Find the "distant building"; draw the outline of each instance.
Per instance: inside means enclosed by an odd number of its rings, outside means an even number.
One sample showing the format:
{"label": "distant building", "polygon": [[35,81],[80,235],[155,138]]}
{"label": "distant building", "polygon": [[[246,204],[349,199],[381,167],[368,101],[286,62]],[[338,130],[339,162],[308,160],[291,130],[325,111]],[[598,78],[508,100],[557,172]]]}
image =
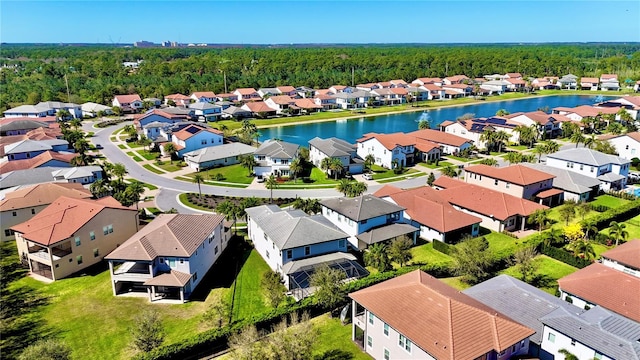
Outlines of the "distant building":
{"label": "distant building", "polygon": [[133,43],[133,46],[136,47],[145,48],[152,47],[156,45],[152,42],[141,40],[142,41],[137,41]]}

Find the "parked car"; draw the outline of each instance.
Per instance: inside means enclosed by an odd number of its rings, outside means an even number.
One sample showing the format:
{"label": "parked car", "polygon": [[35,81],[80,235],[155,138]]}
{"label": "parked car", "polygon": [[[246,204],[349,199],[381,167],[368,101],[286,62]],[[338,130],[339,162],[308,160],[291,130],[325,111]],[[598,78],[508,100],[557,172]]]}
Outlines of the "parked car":
{"label": "parked car", "polygon": [[103,149],[103,146],[100,144],[95,144],[95,148],[98,149]]}
{"label": "parked car", "polygon": [[363,175],[363,179],[368,180],[373,180],[373,175],[370,173],[364,173]]}
{"label": "parked car", "polygon": [[257,182],[259,183],[263,183],[265,181],[265,177],[261,175],[258,175],[257,178]]}

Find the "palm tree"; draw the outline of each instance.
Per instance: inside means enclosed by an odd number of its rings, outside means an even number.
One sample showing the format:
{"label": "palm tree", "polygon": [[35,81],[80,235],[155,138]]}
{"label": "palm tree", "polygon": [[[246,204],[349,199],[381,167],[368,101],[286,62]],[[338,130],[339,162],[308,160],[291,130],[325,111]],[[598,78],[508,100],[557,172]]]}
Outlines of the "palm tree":
{"label": "palm tree", "polygon": [[202,174],[198,172],[199,173],[194,174],[192,181],[198,185],[199,199],[203,198],[202,197],[201,190],[201,183],[204,182],[204,178]]}
{"label": "palm tree", "polygon": [[536,134],[533,128],[528,126],[523,125],[519,125],[514,129],[519,135],[519,143],[521,144],[526,143],[531,147],[532,147],[534,140],[535,142]]}
{"label": "palm tree", "polygon": [[103,197],[104,196],[109,193],[110,189],[106,180],[104,179],[99,179],[97,180],[91,184],[89,188],[94,197],[99,198]]}
{"label": "palm tree", "polygon": [[228,200],[226,200],[218,204],[215,209],[216,213],[224,215],[226,220],[229,221],[233,220],[233,225],[236,232],[237,232],[237,218],[239,213],[243,210],[234,203]]}
{"label": "palm tree", "polygon": [[390,264],[387,247],[384,243],[376,243],[368,247],[364,255],[364,261],[367,266],[375,267],[378,271],[383,272],[390,268]]}
{"label": "palm tree", "polygon": [[607,127],[608,132],[609,132],[614,135],[617,135],[622,134],[625,128],[622,124],[615,122],[611,122]]}
{"label": "palm tree", "polygon": [[591,205],[590,204],[585,202],[582,202],[577,205],[576,210],[577,213],[581,218],[583,221],[585,217],[587,213],[588,214],[591,209]]}
{"label": "palm tree", "polygon": [[566,349],[563,348],[558,351],[560,354],[564,355],[564,360],[580,360],[577,356],[571,353]]}
{"label": "palm tree", "polygon": [[74,149],[78,154],[83,155],[87,152],[86,151],[91,147],[86,139],[87,138],[78,138],[73,144]]}
{"label": "palm tree", "polygon": [[66,109],[61,109],[56,112],[56,115],[59,120],[63,120],[71,116],[70,112]]}
{"label": "palm tree", "polygon": [[362,182],[352,182],[350,186],[350,190],[348,195],[352,197],[356,197],[362,195],[365,191],[366,193],[368,187],[366,183]]}
{"label": "palm tree", "polygon": [[633,122],[634,120],[630,113],[625,110],[627,109],[621,108],[620,109],[617,113],[617,114],[619,117],[622,124],[626,126],[628,124]]}
{"label": "palm tree", "polygon": [[490,158],[484,158],[478,163],[490,166],[496,166],[498,165],[498,161],[496,159]]}
{"label": "palm tree", "polygon": [[614,246],[618,246],[620,240],[625,240],[629,237],[629,233],[626,229],[626,224],[622,223],[619,223],[613,220],[610,224],[609,235],[613,237],[616,241]]}
{"label": "palm tree", "polygon": [[277,180],[273,174],[272,174],[266,179],[265,183],[265,187],[270,190],[270,203],[273,203],[273,189],[277,188],[278,187],[278,183]]}
{"label": "palm tree", "polygon": [[597,139],[594,137],[596,136],[592,134],[592,135],[588,137],[584,140],[584,144],[586,148],[590,149],[597,144]]}
{"label": "palm tree", "polygon": [[322,170],[324,170],[326,173],[327,177],[329,177],[329,171],[331,164],[331,159],[330,157],[327,157],[323,158],[320,165]]}
{"label": "palm tree", "polygon": [[173,157],[177,150],[175,144],[171,143],[173,142],[169,142],[164,145],[164,151],[170,158],[170,163],[172,164]]}
{"label": "palm tree", "polygon": [[375,162],[375,157],[372,155],[374,154],[367,154],[364,160],[364,162],[365,166],[369,169],[371,169],[371,167]]}
{"label": "palm tree", "polygon": [[290,171],[294,178],[294,183],[295,183],[297,179],[297,175],[303,170],[303,167],[299,158],[294,158],[289,165],[289,167]]}
{"label": "palm tree", "polygon": [[554,245],[562,244],[564,241],[564,236],[562,230],[557,228],[553,228],[543,234],[543,245],[547,247],[556,246]]}
{"label": "palm tree", "polygon": [[580,240],[576,240],[566,246],[567,249],[573,252],[576,257],[582,255],[585,259],[589,260],[595,258],[596,254],[593,246],[590,241],[581,239]]}
{"label": "palm tree", "polygon": [[130,138],[137,138],[137,131],[135,127],[136,126],[129,124],[131,125],[126,125],[123,129],[124,132],[128,134]]}
{"label": "palm tree", "polygon": [[578,132],[574,132],[570,137],[570,141],[575,143],[577,148],[580,143],[584,143],[586,139],[585,138],[581,132],[577,131]]}
{"label": "palm tree", "polygon": [[137,181],[133,181],[126,186],[125,192],[125,196],[130,203],[135,203],[137,210],[139,205],[138,205],[142,195],[145,191],[145,189],[141,182]]}
{"label": "palm tree", "polygon": [[117,163],[113,165],[112,174],[118,178],[121,183],[123,181],[123,177],[128,173],[125,166],[121,163]]}
{"label": "palm tree", "polygon": [[548,141],[544,141],[543,145],[546,152],[546,154],[551,154],[556,152],[559,151],[560,147],[560,144],[555,141],[551,140],[546,140]]}
{"label": "palm tree", "polygon": [[334,180],[337,180],[338,175],[342,172],[343,168],[343,166],[342,161],[338,158],[332,158],[331,161],[329,168],[334,175]]}
{"label": "palm tree", "polygon": [[515,151],[511,151],[510,153],[509,151],[505,157],[505,160],[510,164],[518,163],[522,162],[522,154],[519,154],[521,153]]}
{"label": "palm tree", "polygon": [[350,180],[346,179],[341,179],[338,183],[336,187],[336,190],[342,193],[346,197],[350,190],[351,184],[352,183]]}
{"label": "palm tree", "polygon": [[598,233],[599,228],[595,225],[590,225],[585,228],[585,239],[590,239],[589,233],[590,234],[591,232],[594,236],[594,240],[595,239]]}
{"label": "palm tree", "polygon": [[[82,125],[82,123],[80,119],[76,118],[73,119],[69,121],[70,125],[74,127],[77,132]],[[70,113],[67,110],[60,110],[60,112],[62,111],[66,111],[66,112],[70,117]]]}
{"label": "palm tree", "polygon": [[496,132],[495,131],[494,139],[498,144],[498,152],[501,153],[502,151],[502,147],[504,144],[504,142],[509,140],[510,136],[506,131],[501,130]]}
{"label": "palm tree", "polygon": [[421,130],[429,129],[430,127],[430,126],[429,122],[425,120],[421,120],[418,124],[418,128]]}
{"label": "palm tree", "polygon": [[256,165],[257,163],[253,155],[251,154],[240,155],[239,161],[241,165],[242,166],[246,168],[251,172]]}
{"label": "palm tree", "polygon": [[541,232],[543,227],[547,225],[549,222],[549,210],[547,209],[539,209],[531,213],[527,219],[527,223],[532,224],[537,224],[539,228],[539,232]]}
{"label": "palm tree", "polygon": [[440,169],[442,175],[453,178],[456,177],[457,177],[458,173],[456,169],[453,166],[449,165]]}
{"label": "palm tree", "polygon": [[485,142],[487,151],[490,151],[495,141],[495,136],[496,132],[493,130],[489,129],[485,129],[482,134],[481,134],[479,139],[481,142]]}

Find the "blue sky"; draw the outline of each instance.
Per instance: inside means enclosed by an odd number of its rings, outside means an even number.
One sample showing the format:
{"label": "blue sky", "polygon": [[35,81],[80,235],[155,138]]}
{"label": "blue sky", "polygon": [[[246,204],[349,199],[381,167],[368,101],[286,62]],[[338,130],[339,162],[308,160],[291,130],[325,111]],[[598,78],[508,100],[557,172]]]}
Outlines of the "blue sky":
{"label": "blue sky", "polygon": [[0,8],[0,41],[11,43],[68,43],[72,42],[101,43],[130,43],[140,40],[159,42],[169,40],[184,43],[238,43],[249,44],[326,43],[408,43],[575,42],[640,41],[640,1],[594,1],[584,0],[562,1],[541,0],[467,1],[447,0],[399,1],[395,0],[377,1],[344,0],[340,1],[279,1],[273,0],[251,1],[138,1],[1,1]]}

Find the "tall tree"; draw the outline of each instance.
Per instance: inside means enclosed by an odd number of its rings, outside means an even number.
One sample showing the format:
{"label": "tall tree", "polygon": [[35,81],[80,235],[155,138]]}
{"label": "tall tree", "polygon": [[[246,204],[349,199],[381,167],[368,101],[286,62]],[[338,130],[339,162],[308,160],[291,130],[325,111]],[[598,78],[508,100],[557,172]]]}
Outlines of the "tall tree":
{"label": "tall tree", "polygon": [[341,179],[338,183],[336,187],[336,190],[342,193],[346,197],[350,190],[351,185],[352,181],[348,179]]}
{"label": "tall tree", "polygon": [[559,209],[559,213],[560,219],[564,221],[567,226],[571,220],[575,217],[576,209],[576,204],[574,203],[567,202],[564,206]]}
{"label": "tall tree", "polygon": [[326,172],[326,176],[329,177],[329,170],[331,166],[332,160],[330,157],[327,157],[323,158],[320,165],[322,170],[323,170]]}
{"label": "tall tree", "polygon": [[455,273],[463,278],[464,281],[470,284],[475,284],[484,280],[490,275],[489,271],[494,262],[494,258],[490,249],[488,241],[483,237],[479,237],[465,240],[455,245],[454,250],[451,254],[454,261],[453,268]]}
{"label": "tall tree", "polygon": [[536,269],[535,258],[537,254],[535,247],[531,246],[519,249],[515,252],[512,262],[517,268],[521,275],[524,282],[527,282],[534,273]]}
{"label": "tall tree", "polygon": [[270,174],[268,178],[266,179],[265,183],[265,187],[270,190],[270,203],[273,203],[273,190],[277,188],[278,186],[278,182],[274,175]]}
{"label": "tall tree", "polygon": [[527,223],[532,224],[537,224],[539,232],[541,232],[544,226],[548,225],[550,219],[549,214],[549,210],[547,209],[538,209],[531,213],[527,219]]}
{"label": "tall tree", "polygon": [[172,165],[173,158],[175,154],[177,151],[177,149],[174,143],[170,142],[168,142],[164,145],[163,149],[166,155],[167,154],[170,158],[170,162]]}
{"label": "tall tree", "polygon": [[374,163],[375,165],[375,158],[373,154],[367,154],[364,160],[365,165],[367,169],[371,169],[371,167]]}
{"label": "tall tree", "polygon": [[388,247],[383,243],[375,243],[367,248],[364,254],[364,261],[366,265],[377,269],[378,271],[383,272],[387,270],[391,267],[388,251]]}
{"label": "tall tree", "polygon": [[124,190],[125,196],[123,196],[127,199],[127,203],[135,204],[137,209],[139,209],[139,201],[141,200],[141,196],[145,191],[145,189],[141,182],[137,181],[133,181],[127,185],[125,191]]}
{"label": "tall tree", "polygon": [[151,310],[140,313],[135,319],[131,332],[133,339],[133,346],[140,351],[144,352],[148,352],[159,346],[164,342],[165,332],[163,325],[158,312]]}
{"label": "tall tree", "polygon": [[398,263],[402,267],[406,264],[412,259],[412,255],[410,250],[412,245],[412,241],[407,237],[403,236],[392,241],[388,251],[389,259],[392,261]]}
{"label": "tall tree", "polygon": [[302,163],[300,159],[298,158],[294,158],[289,165],[289,169],[294,179],[294,184],[297,180],[297,176],[303,169]]}
{"label": "tall tree", "polygon": [[613,237],[615,240],[615,246],[618,246],[620,240],[625,240],[629,237],[629,233],[626,229],[626,224],[622,223],[618,223],[617,221],[613,221],[609,224],[610,228],[609,231],[609,235]]}
{"label": "tall tree", "polygon": [[241,165],[242,166],[246,168],[251,172],[256,165],[257,163],[253,154],[246,154],[240,156],[239,161]]}
{"label": "tall tree", "polygon": [[317,267],[315,271],[310,277],[310,285],[317,288],[314,294],[317,303],[322,306],[328,309],[333,309],[343,301],[344,301],[346,295],[343,282],[346,278],[346,274],[342,271],[331,268],[327,264]]}
{"label": "tall tree", "polygon": [[195,173],[193,177],[192,182],[197,183],[199,196],[199,199],[202,199],[201,187],[201,183],[205,182],[204,181],[204,178],[202,174],[198,172],[196,173]]}
{"label": "tall tree", "polygon": [[280,274],[274,271],[268,271],[263,274],[261,281],[261,286],[264,292],[270,306],[277,308],[284,299],[286,290],[282,282],[282,278]]}
{"label": "tall tree", "polygon": [[334,176],[334,180],[337,180],[338,176],[342,173],[344,167],[343,166],[342,161],[338,158],[332,158],[331,162],[329,167]]}
{"label": "tall tree", "polygon": [[442,174],[442,175],[453,178],[458,176],[458,172],[453,166],[449,165],[448,166],[442,167],[440,170]]}

